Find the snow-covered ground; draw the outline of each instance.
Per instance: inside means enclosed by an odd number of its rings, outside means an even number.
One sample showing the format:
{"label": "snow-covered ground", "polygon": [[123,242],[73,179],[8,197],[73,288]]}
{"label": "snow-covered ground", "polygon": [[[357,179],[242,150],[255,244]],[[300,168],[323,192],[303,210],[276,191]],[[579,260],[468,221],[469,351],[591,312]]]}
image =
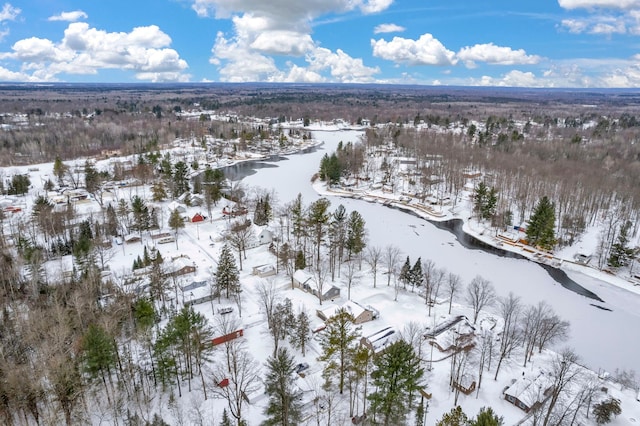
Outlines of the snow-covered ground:
{"label": "snow-covered ground", "polygon": [[[550,277],[544,269],[534,262],[501,257],[478,250],[467,249],[458,243],[454,235],[437,227],[422,219],[378,204],[354,199],[330,197],[333,209],[342,203],[348,211],[358,210],[366,220],[370,245],[385,246],[393,243],[414,261],[419,257],[432,260],[440,267],[459,274],[466,284],[478,274],[492,282],[501,297],[511,292],[522,297],[524,303],[533,304],[545,299],[565,319],[571,322],[571,336],[564,344],[574,347],[586,365],[595,370],[639,369],[640,339],[633,337],[633,330],[640,325],[640,296],[629,289],[620,288],[598,278],[606,278],[603,274],[589,268],[566,267],[569,277],[587,289],[597,294],[605,303],[596,303],[592,300],[567,290]],[[305,203],[309,204],[321,196],[311,183],[311,175],[318,170],[321,157],[336,150],[338,142],[358,141],[362,133],[358,131],[335,131],[318,128],[313,132],[313,137],[326,143],[314,153],[294,156],[275,163],[276,168],[262,168],[255,174],[247,177],[242,181],[248,186],[268,186],[277,190],[280,201],[291,202],[300,192]],[[595,308],[592,304],[602,305],[612,311]]]}
{"label": "snow-covered ground", "polygon": [[[412,215],[374,203],[358,200],[331,197],[332,209],[343,203],[347,211],[358,210],[365,218],[369,234],[369,244],[382,247],[393,243],[414,261],[419,257],[432,260],[440,267],[460,275],[466,284],[478,274],[492,282],[501,297],[513,291],[528,305],[545,299],[564,319],[571,321],[571,337],[556,347],[573,346],[582,358],[585,365],[596,371],[602,368],[611,371],[616,368],[637,369],[640,344],[636,331],[640,323],[640,296],[585,273],[580,269],[568,270],[569,277],[601,297],[608,311],[592,307],[593,300],[578,295],[557,284],[542,267],[531,261],[500,257],[478,250],[467,249],[457,242],[454,235]],[[212,218],[198,224],[188,223],[179,235],[177,243],[158,244],[145,233],[141,242],[114,247],[110,263],[114,275],[125,276],[145,244],[157,247],[166,261],[177,256],[185,256],[198,267],[196,273],[179,279],[177,285],[208,278],[215,267],[221,245],[219,238],[228,225],[221,213],[222,202],[215,210]],[[362,132],[315,128],[313,136],[326,144],[312,153],[292,155],[243,179],[243,185],[273,188],[279,193],[279,202],[290,202],[301,192],[305,206],[321,196],[311,183],[311,176],[318,168],[321,156],[336,149],[338,141],[356,141]],[[256,288],[265,280],[273,279],[283,296],[292,299],[294,311],[304,307],[312,317],[319,306],[316,298],[299,290],[291,290],[289,278],[282,275],[265,279],[251,275],[253,266],[276,263],[265,245],[249,250],[241,274],[243,293],[242,321],[245,342],[250,352],[261,365],[269,355],[273,344],[260,308]],[[409,291],[401,291],[396,302],[393,287],[386,287],[386,276],[379,271],[377,289],[372,289],[372,276],[365,266],[352,289],[352,299],[364,305],[370,304],[380,312],[380,318],[363,326],[363,336],[390,325],[401,331],[410,320],[427,327],[448,318],[446,304],[436,305],[432,317],[428,317],[424,301]],[[505,419],[505,425],[516,424],[525,413],[503,399],[502,391],[523,374],[532,375],[540,368],[548,368],[551,352],[534,355],[533,362],[523,369],[521,356],[517,356],[503,367],[497,380],[493,381],[493,372],[484,376],[480,395],[461,396],[458,402],[467,414],[474,415],[484,406],[490,406]],[[453,394],[448,390],[449,361],[440,361],[424,376],[428,392],[432,393],[426,424],[433,424],[454,406]],[[195,423],[192,407],[198,406],[205,417],[219,421],[225,402],[217,399],[203,401],[197,389],[185,395],[179,404],[170,409],[158,400],[155,407],[168,419],[174,418],[176,423]],[[611,424],[620,426],[640,422],[640,403],[635,400],[635,392],[614,387],[608,381],[601,381],[611,395],[621,399],[623,414]],[[296,351],[297,361],[311,364],[306,378],[297,380],[301,389],[311,389],[314,380],[319,381],[322,364],[316,360],[320,350],[318,343],[314,340],[305,359]],[[228,301],[196,304],[195,309],[207,316],[214,326],[218,317],[217,308],[234,305]],[[251,426],[261,423],[266,399],[245,407],[245,417]],[[468,307],[455,303],[451,314],[471,315]],[[350,420],[344,411],[334,418],[335,424],[349,424]],[[341,302],[346,300],[345,285],[338,280],[335,284],[343,287]],[[192,208],[187,213],[194,214],[204,209]],[[52,165],[40,165],[44,174]],[[64,268],[62,261],[55,261],[60,268]],[[185,296],[178,292],[178,302]],[[493,315],[487,312],[480,319]],[[143,191],[139,188],[124,191]],[[232,315],[238,315],[236,306]],[[161,220],[166,223],[168,214]]]}

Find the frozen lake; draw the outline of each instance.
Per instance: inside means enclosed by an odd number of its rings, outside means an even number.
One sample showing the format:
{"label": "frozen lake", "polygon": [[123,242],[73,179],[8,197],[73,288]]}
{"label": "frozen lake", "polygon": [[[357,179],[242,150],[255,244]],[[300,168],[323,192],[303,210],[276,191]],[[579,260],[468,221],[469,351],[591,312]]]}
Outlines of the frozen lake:
{"label": "frozen lake", "polygon": [[[597,294],[606,303],[599,303],[612,311],[608,311],[592,307],[593,300],[567,290],[559,284],[540,266],[531,261],[501,257],[478,250],[463,247],[449,231],[439,229],[429,222],[397,210],[359,200],[330,197],[331,209],[343,204],[348,211],[358,210],[366,220],[370,245],[383,247],[389,244],[397,245],[414,262],[419,257],[433,260],[439,267],[458,274],[466,284],[477,274],[493,282],[499,296],[504,296],[511,292],[520,296],[525,303],[534,304],[545,299],[561,317],[571,322],[571,337],[561,346],[571,346],[578,352],[587,366],[596,371],[601,368],[613,372],[616,368],[640,370],[640,341],[637,330],[640,326],[640,296],[621,289],[580,273],[568,272],[569,277],[587,289]],[[300,193],[306,206],[320,197],[311,186],[311,177],[318,169],[323,154],[333,152],[339,142],[357,141],[362,132],[355,131],[313,131],[314,138],[325,142],[323,146],[310,153],[290,156],[283,160],[258,165],[255,172],[243,178],[244,185],[252,187],[275,188],[280,202],[290,202]]]}

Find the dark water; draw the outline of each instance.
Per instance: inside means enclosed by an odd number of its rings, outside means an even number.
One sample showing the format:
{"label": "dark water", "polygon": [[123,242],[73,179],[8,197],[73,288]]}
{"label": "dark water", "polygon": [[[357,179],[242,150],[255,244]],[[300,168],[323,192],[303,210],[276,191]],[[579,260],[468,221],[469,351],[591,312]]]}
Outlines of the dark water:
{"label": "dark water", "polygon": [[[520,259],[531,261],[533,260],[519,254],[490,245],[464,232],[463,227],[463,221],[460,219],[453,219],[445,221],[433,221],[426,219],[410,210],[395,206],[391,207],[421,218],[432,224],[440,229],[446,230],[452,233],[463,247],[473,250],[480,250],[500,257]],[[224,170],[226,177],[233,181],[237,181],[249,176],[253,175],[261,169],[278,167],[278,165],[270,163],[282,161],[289,161],[289,157],[279,156],[274,156],[264,160],[254,161],[249,161],[226,167]],[[566,289],[599,302],[604,302],[598,295],[586,289],[570,278],[567,275],[563,270],[546,264],[538,263],[551,277],[555,281]],[[305,153],[314,151],[318,148],[316,146],[305,151]],[[304,154],[300,153],[291,156]]]}
{"label": "dark water", "polygon": [[[426,220],[440,229],[446,230],[452,233],[463,247],[474,250],[480,250],[501,257],[528,260],[532,260],[522,255],[493,246],[486,243],[463,231],[463,221],[460,219],[454,219],[443,221],[433,221],[426,219]],[[565,288],[578,294],[600,302],[605,302],[598,295],[586,289],[570,278],[567,275],[563,270],[543,263],[538,263],[554,280]],[[399,207],[393,207],[405,212],[423,218],[412,211]]]}

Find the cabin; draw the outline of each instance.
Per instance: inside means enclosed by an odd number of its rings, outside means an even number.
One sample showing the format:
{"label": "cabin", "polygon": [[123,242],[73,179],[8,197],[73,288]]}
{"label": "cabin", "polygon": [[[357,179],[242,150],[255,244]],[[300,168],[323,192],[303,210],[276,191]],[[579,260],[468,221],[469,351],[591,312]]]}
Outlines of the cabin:
{"label": "cabin", "polygon": [[523,373],[522,377],[512,380],[512,384],[503,391],[504,399],[527,413],[541,406],[545,400],[549,395],[553,388],[553,381],[551,375],[540,370],[538,373],[530,374]]}
{"label": "cabin", "polygon": [[[315,278],[308,272],[304,270],[295,270],[293,277],[293,283],[294,287],[297,287],[304,291],[312,294],[318,298],[318,292]],[[323,293],[320,299],[324,301],[327,300],[333,300],[336,298],[340,297],[340,291],[339,287],[326,285],[327,289],[323,289]]]}
{"label": "cabin", "polygon": [[354,324],[358,325],[370,321],[374,320],[374,311],[364,307],[353,301],[348,301],[339,306],[337,305],[333,305],[321,310],[317,309],[317,316],[324,321],[326,321],[337,314],[341,310],[346,311],[354,317]]}

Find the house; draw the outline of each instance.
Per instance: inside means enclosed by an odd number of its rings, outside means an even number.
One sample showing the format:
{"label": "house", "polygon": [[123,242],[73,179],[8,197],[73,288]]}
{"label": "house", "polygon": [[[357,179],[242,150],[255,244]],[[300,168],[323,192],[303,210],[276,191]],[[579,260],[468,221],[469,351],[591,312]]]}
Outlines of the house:
{"label": "house", "polygon": [[192,194],[190,200],[190,205],[195,207],[202,206],[204,203],[204,197],[198,194]]}
{"label": "house", "polygon": [[175,201],[171,201],[173,202],[169,203],[167,207],[168,207],[169,211],[177,210],[180,213],[185,213],[186,211],[186,206],[185,206],[182,204]]}
{"label": "house", "polygon": [[125,243],[133,243],[140,242],[141,240],[141,236],[138,234],[130,234],[123,237]]}
{"label": "house", "polygon": [[362,337],[360,341],[360,344],[367,347],[375,353],[378,353],[383,351],[392,344],[400,337],[395,328],[391,326],[387,326],[369,335]]}
{"label": "house", "polygon": [[471,349],[475,344],[475,327],[471,325],[466,316],[460,315],[448,319],[427,330],[423,337],[432,345],[442,352],[458,351]]}
{"label": "house", "polygon": [[167,270],[164,274],[165,277],[171,277],[180,276],[196,272],[196,266],[194,262],[189,261],[189,259],[185,257],[178,257],[173,259],[169,265]]}
{"label": "house", "polygon": [[348,301],[339,306],[337,305],[333,305],[321,310],[317,309],[317,316],[324,321],[326,321],[337,314],[341,309],[351,314],[354,318],[354,324],[361,324],[373,320],[374,316],[374,312],[371,310],[362,306],[355,302],[351,301]]}
{"label": "house", "polygon": [[[293,277],[293,285],[304,291],[312,294],[318,297],[318,291],[315,279],[310,273],[304,270],[295,270]],[[323,293],[320,300],[331,300],[340,297],[340,289],[337,287],[332,285],[327,289],[323,289]]]}
{"label": "house", "polygon": [[523,373],[522,377],[513,380],[511,385],[503,391],[504,399],[521,409],[527,413],[543,404],[543,403],[550,394],[553,388],[553,381],[551,375],[540,370],[538,373],[530,374]]}
{"label": "house", "polygon": [[264,264],[262,265],[254,266],[252,270],[252,274],[257,276],[263,278],[277,274],[276,273],[276,268],[272,265],[268,264]]}
{"label": "house", "polygon": [[257,240],[259,245],[268,244],[270,244],[273,240],[273,234],[270,230],[266,228],[263,228],[258,230],[256,237]]}

